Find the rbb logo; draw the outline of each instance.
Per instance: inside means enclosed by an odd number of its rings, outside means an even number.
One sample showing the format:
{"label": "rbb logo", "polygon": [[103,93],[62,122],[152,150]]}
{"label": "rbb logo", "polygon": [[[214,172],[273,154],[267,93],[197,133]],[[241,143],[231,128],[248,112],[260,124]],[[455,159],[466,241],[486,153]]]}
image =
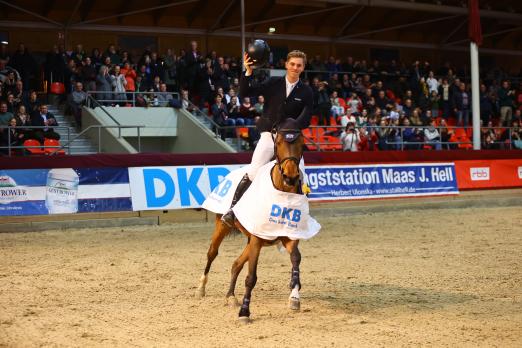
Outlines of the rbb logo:
{"label": "rbb logo", "polygon": [[301,211],[298,209],[294,209],[286,207],[282,207],[276,204],[273,204],[271,210],[271,217],[281,217],[281,218],[289,220],[293,222],[299,222],[301,218]]}
{"label": "rbb logo", "polygon": [[488,167],[479,167],[475,168],[470,168],[470,176],[472,181],[479,181],[490,180],[490,168]]}

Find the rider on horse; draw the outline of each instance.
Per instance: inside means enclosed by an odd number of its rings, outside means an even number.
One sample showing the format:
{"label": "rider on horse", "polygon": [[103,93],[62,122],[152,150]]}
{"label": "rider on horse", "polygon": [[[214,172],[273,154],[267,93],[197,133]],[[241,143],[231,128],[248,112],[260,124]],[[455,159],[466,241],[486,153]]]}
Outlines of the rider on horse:
{"label": "rider on horse", "polygon": [[[232,202],[231,208],[236,204],[252,182],[259,168],[270,161],[274,155],[274,143],[271,131],[278,128],[284,121],[290,118],[294,119],[299,129],[303,129],[309,127],[313,106],[313,94],[311,88],[300,81],[299,77],[306,65],[306,53],[296,50],[289,52],[285,63],[286,73],[285,77],[272,77],[262,83],[255,83],[253,79],[253,61],[246,52],[244,58],[245,74],[241,76],[239,94],[243,96],[263,95],[265,99],[265,104],[262,115],[256,125],[261,134],[253,155],[249,170],[237,186]],[[222,221],[230,227],[234,224],[235,214],[230,208],[227,213],[222,216]],[[304,165],[302,161],[300,166]]]}

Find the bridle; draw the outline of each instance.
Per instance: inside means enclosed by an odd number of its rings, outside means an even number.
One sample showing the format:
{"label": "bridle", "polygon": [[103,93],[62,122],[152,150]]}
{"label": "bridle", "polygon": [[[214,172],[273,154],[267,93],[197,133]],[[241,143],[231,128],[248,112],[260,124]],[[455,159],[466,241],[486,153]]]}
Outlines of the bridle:
{"label": "bridle", "polygon": [[277,134],[280,133],[284,136],[288,134],[292,134],[296,138],[291,141],[283,140],[290,143],[295,141],[300,138],[302,134],[299,130],[293,129],[281,129],[276,131],[272,131],[272,137],[274,145],[274,152],[277,166],[279,171],[283,178],[287,177],[286,176],[283,171],[283,164],[287,161],[291,161],[295,163],[298,168],[303,154],[298,158],[294,156],[290,156],[280,159],[277,152],[277,146],[276,142]]}

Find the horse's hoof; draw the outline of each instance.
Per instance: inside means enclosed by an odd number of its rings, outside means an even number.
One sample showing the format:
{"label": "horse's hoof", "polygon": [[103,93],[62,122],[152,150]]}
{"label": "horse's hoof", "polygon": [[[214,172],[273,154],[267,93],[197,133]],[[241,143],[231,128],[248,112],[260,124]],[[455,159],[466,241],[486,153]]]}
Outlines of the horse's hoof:
{"label": "horse's hoof", "polygon": [[300,300],[296,298],[290,298],[289,301],[289,308],[292,310],[300,310]]}
{"label": "horse's hoof", "polygon": [[251,322],[251,321],[250,317],[243,316],[239,316],[241,317],[238,317],[238,322],[243,325],[248,324]]}
{"label": "horse's hoof", "polygon": [[238,300],[237,300],[235,296],[230,296],[226,298],[226,302],[229,307],[231,307],[235,308],[240,306],[240,304]]}
{"label": "horse's hoof", "polygon": [[205,289],[203,288],[198,288],[195,293],[195,297],[199,299],[203,298],[204,296],[205,298]]}

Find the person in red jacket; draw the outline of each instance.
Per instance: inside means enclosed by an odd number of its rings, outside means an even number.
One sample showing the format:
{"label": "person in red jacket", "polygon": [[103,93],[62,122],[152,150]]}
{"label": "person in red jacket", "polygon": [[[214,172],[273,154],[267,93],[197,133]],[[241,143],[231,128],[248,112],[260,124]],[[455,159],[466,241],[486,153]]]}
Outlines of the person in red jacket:
{"label": "person in red jacket", "polygon": [[[136,72],[132,67],[129,62],[125,62],[123,68],[122,67],[120,73],[124,75],[127,83],[125,87],[126,92],[134,92],[136,91],[135,83],[136,77],[137,76]],[[133,100],[132,95],[133,94],[129,93],[127,95],[127,99],[129,100]]]}

